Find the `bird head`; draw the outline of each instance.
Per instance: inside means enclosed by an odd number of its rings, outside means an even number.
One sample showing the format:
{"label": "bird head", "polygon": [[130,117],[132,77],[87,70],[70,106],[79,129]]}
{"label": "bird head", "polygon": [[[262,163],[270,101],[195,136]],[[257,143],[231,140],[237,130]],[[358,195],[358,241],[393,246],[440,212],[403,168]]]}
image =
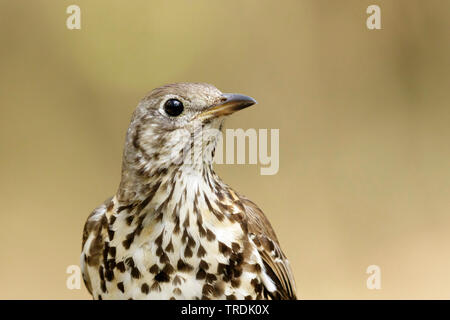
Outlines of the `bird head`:
{"label": "bird head", "polygon": [[128,130],[124,156],[124,160],[129,165],[136,166],[140,171],[149,173],[153,170],[162,170],[173,165],[183,166],[197,169],[203,165],[212,163],[215,147],[220,134],[224,118],[233,113],[257,103],[254,99],[244,95],[223,93],[212,85],[203,83],[177,83],[163,86],[155,89],[142,99],[134,113]]}

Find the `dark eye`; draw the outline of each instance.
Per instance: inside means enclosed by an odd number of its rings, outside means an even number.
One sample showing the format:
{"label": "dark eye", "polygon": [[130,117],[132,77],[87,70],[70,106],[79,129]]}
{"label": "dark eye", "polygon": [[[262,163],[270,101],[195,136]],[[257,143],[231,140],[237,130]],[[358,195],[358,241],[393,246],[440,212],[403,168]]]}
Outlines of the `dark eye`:
{"label": "dark eye", "polygon": [[177,116],[181,114],[183,112],[184,108],[183,103],[176,99],[170,99],[165,102],[164,107],[165,112],[170,116]]}

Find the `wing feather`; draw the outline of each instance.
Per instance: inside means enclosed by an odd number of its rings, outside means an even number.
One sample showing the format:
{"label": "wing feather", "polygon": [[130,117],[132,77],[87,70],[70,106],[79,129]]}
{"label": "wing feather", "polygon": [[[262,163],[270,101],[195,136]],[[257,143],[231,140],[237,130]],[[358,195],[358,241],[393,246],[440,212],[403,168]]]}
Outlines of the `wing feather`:
{"label": "wing feather", "polygon": [[251,238],[257,247],[263,261],[267,274],[276,286],[276,290],[272,292],[269,289],[267,293],[272,299],[297,299],[296,295],[295,282],[292,271],[290,267],[289,262],[282,251],[275,233],[269,221],[262,211],[251,201],[243,196],[239,196],[240,200],[244,207],[247,220],[248,220],[248,230]]}
{"label": "wing feather", "polygon": [[108,207],[111,203],[111,198],[109,198],[100,206],[95,209],[89,216],[84,226],[82,241],[82,251],[80,259],[80,264],[84,282],[89,292],[92,294],[92,286],[89,275],[88,268],[90,266],[95,266],[99,264],[103,249],[104,249],[103,229],[107,223],[106,212],[108,211]]}

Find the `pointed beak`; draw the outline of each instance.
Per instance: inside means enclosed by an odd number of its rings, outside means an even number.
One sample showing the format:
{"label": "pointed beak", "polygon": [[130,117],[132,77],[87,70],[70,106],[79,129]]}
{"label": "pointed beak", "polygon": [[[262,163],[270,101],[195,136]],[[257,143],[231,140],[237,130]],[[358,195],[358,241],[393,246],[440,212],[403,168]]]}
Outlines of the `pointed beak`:
{"label": "pointed beak", "polygon": [[205,120],[229,115],[237,111],[241,110],[257,103],[256,100],[248,96],[243,95],[239,94],[222,94],[223,98],[221,102],[207,109],[198,115],[197,118],[201,120]]}

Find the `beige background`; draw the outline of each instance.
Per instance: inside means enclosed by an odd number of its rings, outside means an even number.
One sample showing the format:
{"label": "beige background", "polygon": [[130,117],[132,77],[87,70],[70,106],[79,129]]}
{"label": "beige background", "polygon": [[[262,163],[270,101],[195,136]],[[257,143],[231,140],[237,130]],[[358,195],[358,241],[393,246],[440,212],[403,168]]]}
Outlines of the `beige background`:
{"label": "beige background", "polygon": [[[89,299],[86,289],[69,291],[66,287],[66,266],[78,263],[83,223],[90,211],[114,193],[119,182],[122,147],[130,116],[139,99],[149,90],[164,83],[180,81],[201,81],[213,83],[223,91],[244,93],[257,98],[259,104],[232,117],[227,124],[227,128],[280,128],[280,170],[276,176],[261,176],[256,165],[221,165],[217,169],[225,181],[260,205],[273,223],[293,267],[300,296],[306,299],[349,299],[450,298],[450,145],[449,73],[450,69],[450,2],[401,0],[295,1],[196,1],[3,1],[0,5],[0,155],[1,198],[0,233],[0,298]],[[366,9],[369,4],[380,4],[382,11],[382,31],[368,31],[365,25]],[[73,3],[80,5],[82,12],[82,30],[73,32],[66,29],[66,7]],[[382,272],[382,289],[374,292],[366,288],[366,267],[372,264],[380,265]]]}

